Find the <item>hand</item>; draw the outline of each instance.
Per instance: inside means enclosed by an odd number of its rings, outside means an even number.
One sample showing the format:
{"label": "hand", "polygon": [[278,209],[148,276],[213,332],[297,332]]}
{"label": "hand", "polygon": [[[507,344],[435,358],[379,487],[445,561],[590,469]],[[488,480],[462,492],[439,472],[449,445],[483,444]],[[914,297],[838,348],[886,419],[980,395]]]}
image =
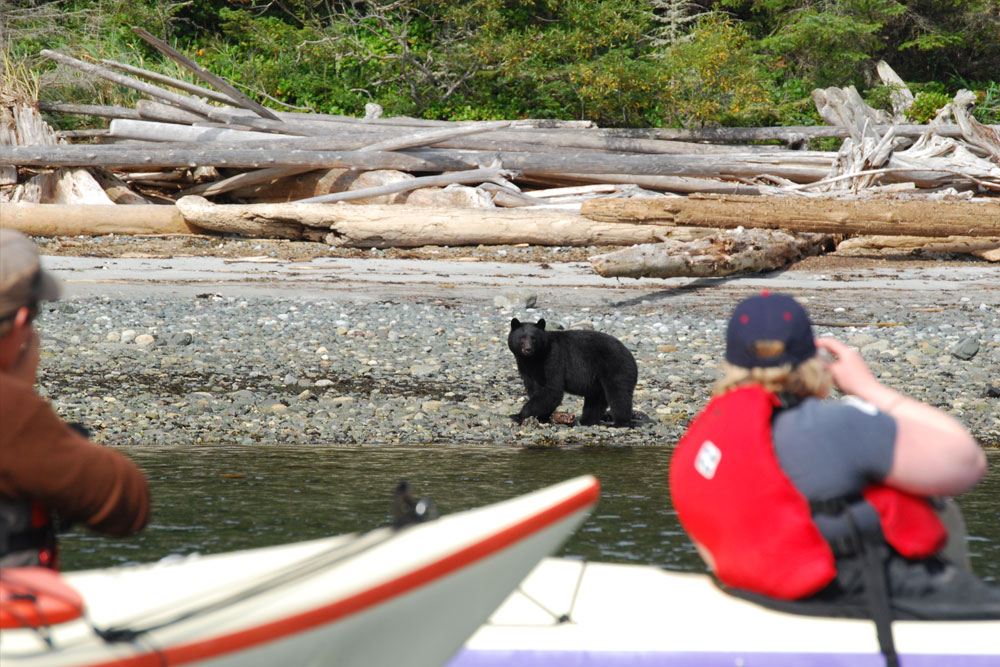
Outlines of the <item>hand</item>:
{"label": "hand", "polygon": [[858,351],[843,343],[833,338],[819,338],[815,342],[818,349],[822,352],[826,352],[832,358],[826,359],[826,367],[833,377],[835,384],[842,392],[865,399],[872,390],[881,386],[879,382],[871,372]]}
{"label": "hand", "polygon": [[37,376],[37,370],[40,359],[40,344],[38,333],[30,325],[26,330],[25,340],[20,345],[18,354],[7,367],[4,372],[31,386],[35,384]]}

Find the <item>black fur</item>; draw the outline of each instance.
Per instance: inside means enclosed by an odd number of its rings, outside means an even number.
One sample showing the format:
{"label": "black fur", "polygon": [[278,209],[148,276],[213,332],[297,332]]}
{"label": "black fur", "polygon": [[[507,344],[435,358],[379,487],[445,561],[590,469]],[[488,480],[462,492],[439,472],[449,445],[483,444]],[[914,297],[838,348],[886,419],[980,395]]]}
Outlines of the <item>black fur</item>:
{"label": "black fur", "polygon": [[529,397],[518,414],[511,416],[518,423],[533,416],[540,422],[547,423],[567,392],[585,398],[580,422],[583,426],[600,423],[609,405],[614,426],[630,426],[632,417],[632,399],[637,377],[637,368],[633,355],[619,340],[607,334],[589,330],[546,331],[544,318],[535,323],[523,323],[514,317],[508,337],[508,346],[516,358],[519,373]]}

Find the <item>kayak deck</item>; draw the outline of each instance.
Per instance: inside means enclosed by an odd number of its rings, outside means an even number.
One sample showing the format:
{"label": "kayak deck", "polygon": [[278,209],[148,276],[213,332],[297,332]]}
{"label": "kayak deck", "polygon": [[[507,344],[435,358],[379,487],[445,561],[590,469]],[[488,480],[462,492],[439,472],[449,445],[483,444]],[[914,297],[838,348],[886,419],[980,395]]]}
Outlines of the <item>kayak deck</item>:
{"label": "kayak deck", "polygon": [[[719,589],[707,575],[669,571],[650,566],[596,563],[547,557],[466,643],[448,667],[490,667],[504,664],[557,666],[587,664],[616,665],[759,665],[772,667],[786,665],[884,665],[873,623],[867,620],[802,616],[770,610],[729,595]],[[893,625],[896,646],[907,667],[930,667],[944,664],[977,667],[1000,665],[1000,621],[896,621]]]}

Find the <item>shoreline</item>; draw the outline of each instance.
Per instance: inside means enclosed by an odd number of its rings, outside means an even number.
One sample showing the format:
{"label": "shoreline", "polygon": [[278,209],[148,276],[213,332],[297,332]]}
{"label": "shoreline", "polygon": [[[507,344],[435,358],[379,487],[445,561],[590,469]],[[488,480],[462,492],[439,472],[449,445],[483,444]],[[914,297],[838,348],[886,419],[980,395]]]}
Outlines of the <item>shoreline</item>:
{"label": "shoreline", "polygon": [[[65,299],[47,306],[39,323],[43,339],[42,386],[64,418],[93,425],[98,441],[125,446],[262,443],[345,446],[415,446],[446,443],[480,446],[670,446],[705,400],[716,375],[728,313],[739,299],[766,288],[803,298],[820,335],[832,335],[860,349],[876,373],[894,388],[948,410],[968,425],[986,447],[1000,447],[1000,338],[1000,266],[978,261],[859,260],[811,258],[789,269],[762,275],[715,279],[615,280],[600,278],[584,262],[507,262],[411,258],[273,257],[250,246],[242,259],[220,255],[232,239],[198,257],[127,256],[135,246],[104,239],[95,244],[130,249],[111,257],[59,254],[41,244],[44,265],[65,281]],[[620,338],[635,355],[641,372],[634,402],[640,424],[630,429],[513,423],[510,419],[525,397],[505,339],[511,317],[569,327],[590,326]],[[561,409],[578,414],[583,400],[568,395]]]}

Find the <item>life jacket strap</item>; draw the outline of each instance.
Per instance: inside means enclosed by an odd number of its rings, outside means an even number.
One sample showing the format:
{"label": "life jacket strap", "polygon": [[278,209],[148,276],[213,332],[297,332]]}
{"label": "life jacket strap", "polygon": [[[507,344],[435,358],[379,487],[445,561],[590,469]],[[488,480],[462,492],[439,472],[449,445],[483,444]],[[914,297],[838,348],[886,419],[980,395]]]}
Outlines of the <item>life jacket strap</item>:
{"label": "life jacket strap", "polygon": [[892,615],[888,579],[886,573],[886,557],[889,549],[879,528],[864,530],[856,519],[849,505],[845,513],[852,526],[851,533],[857,541],[857,553],[862,563],[862,573],[869,612],[875,626],[878,643],[881,651],[885,657],[887,667],[899,667],[899,661],[892,632]]}
{"label": "life jacket strap", "polygon": [[879,527],[864,529],[861,522],[856,519],[854,512],[865,499],[860,493],[844,497],[810,502],[810,508],[814,516],[818,514],[834,516],[846,516],[852,529],[838,539],[828,540],[836,557],[856,557],[861,560],[865,591],[870,616],[874,623],[880,649],[885,657],[887,667],[898,667],[899,663],[892,633],[892,612],[887,578],[885,569],[888,546]]}

